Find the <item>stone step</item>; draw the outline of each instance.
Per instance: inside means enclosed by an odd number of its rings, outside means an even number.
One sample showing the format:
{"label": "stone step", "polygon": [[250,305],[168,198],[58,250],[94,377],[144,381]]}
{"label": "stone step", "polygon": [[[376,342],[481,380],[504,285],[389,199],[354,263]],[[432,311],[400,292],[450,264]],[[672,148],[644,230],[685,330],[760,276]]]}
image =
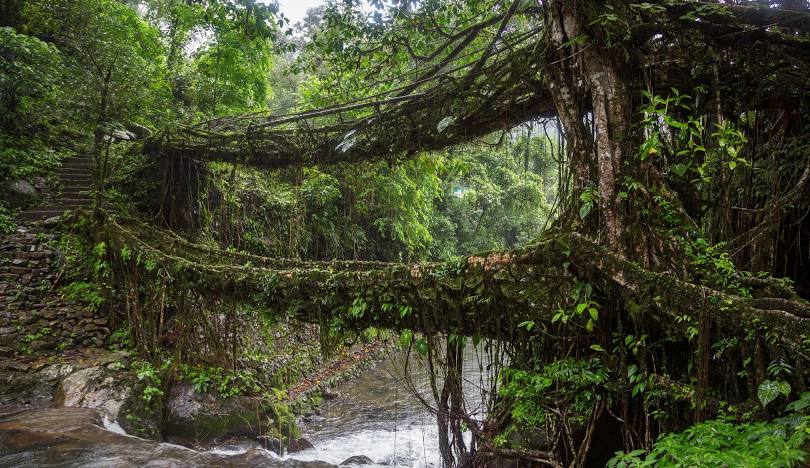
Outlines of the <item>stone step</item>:
{"label": "stone step", "polygon": [[78,161],[73,160],[69,161],[64,161],[61,165],[60,169],[84,169],[88,170],[92,169],[93,165],[92,161]]}
{"label": "stone step", "polygon": [[60,180],[60,186],[64,188],[65,187],[89,187],[93,186],[92,180]]}
{"label": "stone step", "polygon": [[65,175],[58,177],[63,184],[67,182],[75,182],[91,184],[92,182],[92,177],[89,175],[84,174],[80,175]]}
{"label": "stone step", "polygon": [[68,165],[64,165],[57,170],[58,173],[77,170],[84,171],[89,173],[93,171],[93,166],[90,164],[72,164]]}
{"label": "stone step", "polygon": [[48,207],[36,209],[30,209],[22,212],[16,217],[20,220],[27,221],[41,221],[56,216],[60,216],[66,212],[72,211],[79,208],[87,208],[88,205],[75,205],[73,206],[66,206]]}
{"label": "stone step", "polygon": [[29,221],[37,221],[47,219],[55,216],[59,216],[70,210],[66,208],[60,208],[56,209],[52,208],[46,209],[30,209],[23,212],[18,215],[18,219]]}
{"label": "stone step", "polygon": [[92,163],[92,158],[88,156],[75,156],[66,159],[62,161],[63,166],[64,165],[70,163],[79,163],[77,162],[86,163]]}
{"label": "stone step", "polygon": [[70,198],[81,198],[85,196],[88,196],[88,192],[92,192],[92,187],[88,186],[80,185],[75,185],[73,186],[63,186],[61,190],[63,196]]}
{"label": "stone step", "polygon": [[91,175],[92,172],[90,168],[80,167],[61,167],[57,172],[58,176],[73,175]]}
{"label": "stone step", "polygon": [[62,198],[53,202],[51,206],[55,207],[62,206],[88,206],[92,203],[92,199],[88,197],[73,197],[69,198]]}

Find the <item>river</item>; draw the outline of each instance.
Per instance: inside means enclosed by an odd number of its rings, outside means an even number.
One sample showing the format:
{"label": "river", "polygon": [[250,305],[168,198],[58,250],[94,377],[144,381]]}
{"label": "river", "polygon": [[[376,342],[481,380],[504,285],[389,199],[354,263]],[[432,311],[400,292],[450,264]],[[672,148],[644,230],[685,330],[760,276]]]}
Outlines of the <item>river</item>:
{"label": "river", "polygon": [[[302,424],[305,437],[316,447],[291,456],[300,460],[317,460],[338,464],[352,456],[364,456],[374,461],[376,466],[395,466],[421,468],[441,466],[436,419],[410,391],[403,378],[404,356],[396,352],[375,368],[337,388],[340,397],[323,404],[320,416]],[[487,370],[488,357],[468,345],[463,363],[464,389],[467,410],[481,419],[483,415],[481,385],[490,379]],[[427,370],[417,359],[411,358],[408,370],[409,380],[427,402],[433,402]],[[468,445],[470,433],[465,433]]]}
{"label": "river", "polygon": [[[0,466],[104,466],[138,467],[151,466],[251,466],[320,468],[337,465],[351,457],[364,456],[373,461],[364,466],[389,466],[424,468],[441,466],[435,418],[412,394],[399,376],[404,362],[402,355],[395,353],[392,357],[335,389],[339,396],[322,404],[319,415],[301,419],[302,433],[315,447],[281,458],[250,443],[239,448],[218,447],[204,451],[197,451],[170,444],[141,439],[124,434],[114,422],[104,421],[95,410],[80,408],[36,408],[0,407]],[[464,362],[464,387],[468,411],[482,417],[480,385],[488,378],[487,366],[473,349],[469,347]],[[432,401],[427,371],[411,359],[409,374],[414,387]]]}

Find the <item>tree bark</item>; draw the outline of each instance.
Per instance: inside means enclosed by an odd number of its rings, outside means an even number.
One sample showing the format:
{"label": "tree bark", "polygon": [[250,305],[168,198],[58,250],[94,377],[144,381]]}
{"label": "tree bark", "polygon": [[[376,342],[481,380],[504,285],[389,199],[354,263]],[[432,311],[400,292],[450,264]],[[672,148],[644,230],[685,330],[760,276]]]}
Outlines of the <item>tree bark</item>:
{"label": "tree bark", "polygon": [[[573,178],[572,202],[576,203],[587,185],[595,183],[599,194],[599,228],[604,231],[607,245],[619,252],[623,252],[620,239],[625,222],[617,185],[624,162],[627,158],[631,117],[630,83],[624,71],[628,66],[618,48],[602,44],[599,35],[590,34],[586,26],[594,20],[587,15],[598,10],[594,2],[578,2],[572,4],[558,0],[549,2],[546,15],[548,26],[551,52],[546,56],[545,69],[549,76],[548,86],[569,141]],[[586,126],[587,108],[592,108],[593,132]]]}

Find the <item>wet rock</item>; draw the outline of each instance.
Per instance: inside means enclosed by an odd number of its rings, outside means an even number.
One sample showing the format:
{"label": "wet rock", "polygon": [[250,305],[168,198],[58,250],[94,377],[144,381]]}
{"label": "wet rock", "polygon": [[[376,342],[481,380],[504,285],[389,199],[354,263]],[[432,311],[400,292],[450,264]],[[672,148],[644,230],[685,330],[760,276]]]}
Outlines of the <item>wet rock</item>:
{"label": "wet rock", "polygon": [[348,465],[363,465],[374,464],[373,460],[366,456],[362,455],[356,455],[349,458],[340,463],[341,466]]}
{"label": "wet rock", "polygon": [[302,416],[301,419],[304,423],[308,424],[317,423],[322,421],[325,419],[322,415],[313,413],[314,414],[310,414]]}
{"label": "wet rock", "polygon": [[284,454],[283,449],[283,445],[281,441],[277,438],[269,436],[260,436],[255,439],[263,449],[273,452],[280,456]]}
{"label": "wet rock", "polygon": [[110,135],[111,139],[122,141],[127,141],[132,140],[136,138],[135,134],[129,131],[125,130],[114,130]]}
{"label": "wet rock", "polygon": [[91,351],[89,350],[62,364],[54,364],[43,369],[38,375],[56,379],[57,383],[52,391],[54,404],[62,406],[91,408],[99,410],[101,415],[111,421],[125,422],[125,417],[131,409],[133,399],[139,404],[143,401],[140,392],[139,383],[131,373],[118,371],[129,358],[126,352]]}
{"label": "wet rock", "polygon": [[47,228],[49,228],[57,226],[60,224],[61,216],[54,216],[48,218],[43,221],[42,220],[42,225]]}
{"label": "wet rock", "polygon": [[41,361],[29,362],[16,359],[7,361],[0,365],[0,401],[13,402],[46,402],[51,400],[54,390],[58,386],[59,380],[73,371],[73,367],[67,364],[51,364]]}
{"label": "wet rock", "polygon": [[304,461],[288,459],[284,461],[284,467],[287,468],[337,468],[337,465],[320,461]]}
{"label": "wet rock", "polygon": [[152,135],[152,131],[147,127],[137,124],[133,123],[129,123],[129,131],[134,134],[137,138],[142,139],[148,138]]}
{"label": "wet rock", "polygon": [[0,192],[4,197],[9,207],[13,209],[19,208],[23,208],[34,202],[39,198],[39,194],[36,188],[29,182],[21,179],[2,182],[4,183],[0,184]]}
{"label": "wet rock", "polygon": [[72,373],[74,371],[74,367],[70,364],[66,364],[58,363],[45,367],[39,374],[40,378],[46,381],[55,381],[60,380]]}
{"label": "wet rock", "polygon": [[275,460],[265,452],[256,448],[240,455],[225,455],[197,451],[175,445],[136,438],[105,430],[102,416],[95,410],[83,408],[49,408],[23,411],[15,410],[0,412],[0,438],[3,442],[3,448],[0,452],[0,466],[105,466],[128,467],[160,466],[207,467],[234,467],[238,466],[324,468],[334,466],[319,462],[303,462]]}
{"label": "wet rock", "polygon": [[30,369],[31,365],[25,362],[15,360],[7,363],[5,367],[13,371],[26,372]]}
{"label": "wet rock", "polygon": [[0,373],[0,402],[13,402],[20,403],[30,400],[29,390],[37,384],[37,378],[35,374],[31,374],[24,372],[5,370]]}
{"label": "wet rock", "polygon": [[181,438],[170,436],[169,437],[165,437],[163,441],[167,443],[184,447],[191,449],[195,449],[196,447],[193,441],[188,440]]}
{"label": "wet rock", "polygon": [[306,439],[301,438],[299,439],[293,439],[290,443],[287,451],[291,454],[314,448],[313,444]]}
{"label": "wet rock", "polygon": [[[413,462],[408,457],[400,455],[390,455],[385,458],[379,461],[378,460],[378,464],[384,466],[408,466]],[[428,466],[433,466],[432,464]]]}
{"label": "wet rock", "polygon": [[166,403],[167,414],[163,430],[164,435],[176,436],[199,441],[205,444],[216,438],[241,437],[253,438],[263,435],[270,422],[276,418],[272,408],[265,405],[259,397],[235,396],[224,398],[213,392],[201,394],[195,392],[190,384],[182,382],[175,385],[170,389]]}
{"label": "wet rock", "polygon": [[75,372],[64,378],[61,382],[55,400],[58,405],[69,407],[79,407],[96,409],[111,421],[116,421],[120,419],[122,407],[132,393],[132,389],[113,376],[108,368],[100,366],[93,366]]}
{"label": "wet rock", "polygon": [[334,400],[340,397],[340,393],[336,391],[334,391],[329,388],[324,388],[321,394],[324,400],[325,400],[329,401]]}

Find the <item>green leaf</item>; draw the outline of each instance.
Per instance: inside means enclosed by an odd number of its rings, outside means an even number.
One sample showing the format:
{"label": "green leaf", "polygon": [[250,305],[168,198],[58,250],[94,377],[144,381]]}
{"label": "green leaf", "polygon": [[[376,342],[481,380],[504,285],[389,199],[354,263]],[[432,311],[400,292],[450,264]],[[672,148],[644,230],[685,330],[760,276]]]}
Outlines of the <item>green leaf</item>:
{"label": "green leaf", "polygon": [[789,384],[787,382],[783,381],[777,381],[776,383],[778,387],[780,393],[787,397],[790,393],[791,392],[791,388]]}
{"label": "green leaf", "polygon": [[810,406],[810,392],[803,392],[798,400],[793,401],[786,406],[786,411],[800,411]]}
{"label": "green leaf", "polygon": [[400,337],[400,343],[402,346],[406,346],[410,345],[411,342],[413,337],[413,332],[410,330],[405,330],[401,332]]}
{"label": "green leaf", "polygon": [[765,407],[779,396],[780,392],[780,387],[776,382],[769,380],[765,380],[759,385],[757,394],[760,402]]}
{"label": "green leaf", "polygon": [[590,212],[592,207],[592,203],[583,203],[580,208],[579,213],[581,219],[584,219]]}
{"label": "green leaf", "polygon": [[686,174],[688,167],[686,164],[678,163],[671,165],[671,171],[680,177],[682,177]]}
{"label": "green leaf", "polygon": [[606,350],[601,346],[597,344],[593,344],[595,345],[591,345],[590,348],[591,349],[598,352],[602,352],[606,353]]}
{"label": "green leaf", "polygon": [[419,355],[423,357],[427,355],[429,347],[427,342],[425,339],[419,338],[421,339],[417,339],[414,343],[415,348],[419,354]]}

